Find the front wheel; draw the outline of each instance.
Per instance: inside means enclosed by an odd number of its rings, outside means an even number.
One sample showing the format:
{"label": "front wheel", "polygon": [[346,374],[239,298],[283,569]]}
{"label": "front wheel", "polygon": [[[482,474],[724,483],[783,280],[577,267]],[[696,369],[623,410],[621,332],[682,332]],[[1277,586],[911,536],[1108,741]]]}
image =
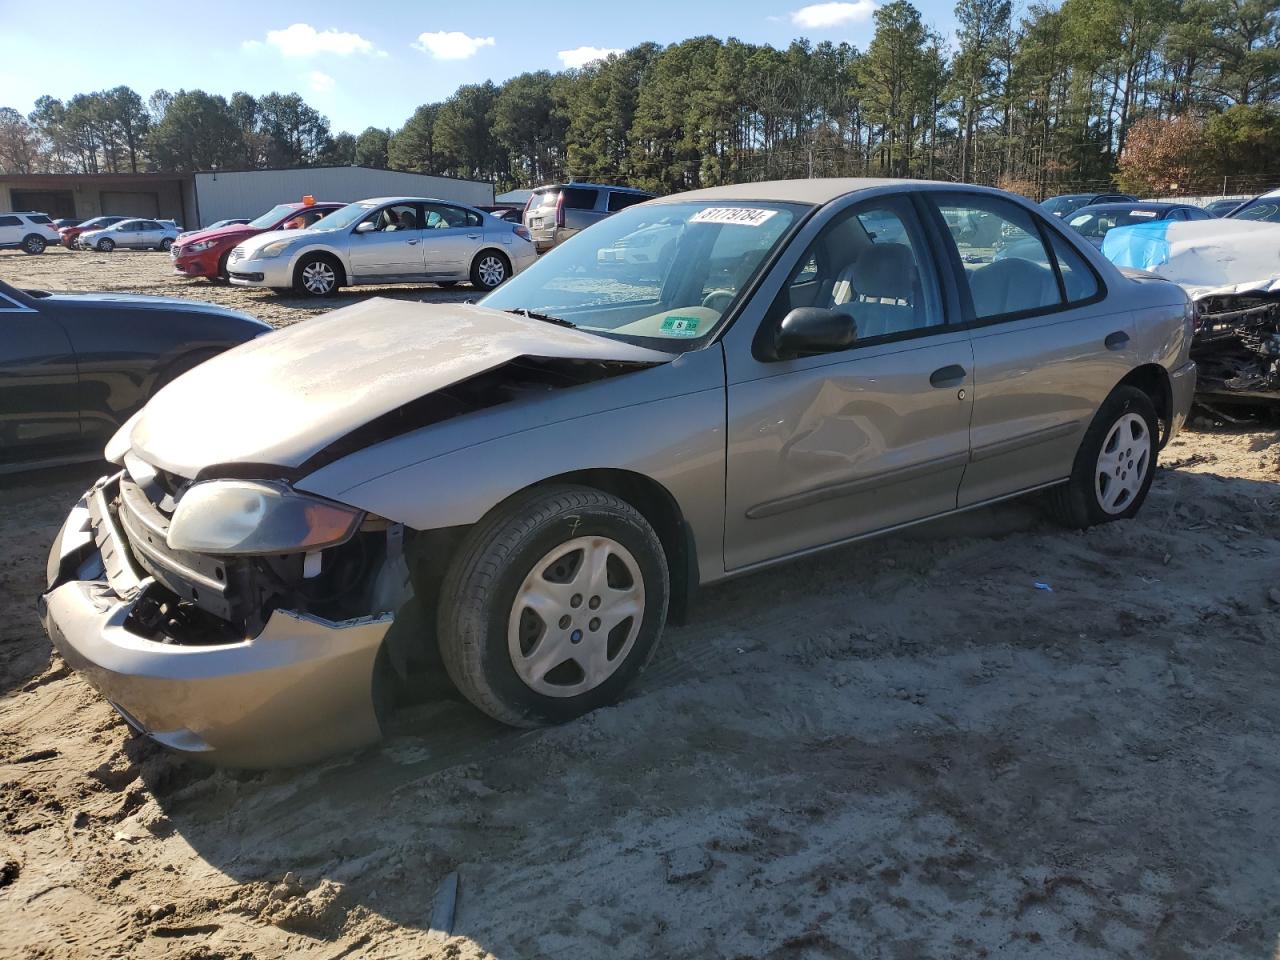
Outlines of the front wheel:
{"label": "front wheel", "polygon": [[1143,505],[1153,479],[1158,453],[1159,424],[1155,409],[1148,395],[1135,387],[1119,386],[1103,403],[1086,433],[1076,456],[1070,480],[1051,492],[1050,505],[1057,518],[1067,526],[1077,528],[1133,517]]}
{"label": "front wheel", "polygon": [[105,253],[109,253],[113,251],[115,247],[114,241],[108,238],[103,238],[96,242],[96,250]]}
{"label": "front wheel", "polygon": [[476,257],[471,270],[471,282],[474,287],[488,291],[494,289],[506,280],[511,274],[511,266],[505,255],[495,251],[485,251]]}
{"label": "front wheel", "polygon": [[29,255],[35,255],[42,254],[45,250],[47,245],[44,238],[36,234],[32,234],[24,238],[21,245],[23,252]]}
{"label": "front wheel", "polygon": [[653,655],[665,622],[669,599],[668,567],[661,543],[647,520],[627,502],[593,488],[566,485],[535,489],[512,498],[475,527],[458,550],[442,585],[438,610],[438,636],[443,661],[454,684],[474,705],[501,722],[524,727],[567,721],[616,700]]}
{"label": "front wheel", "polygon": [[314,297],[328,297],[335,294],[339,286],[337,268],[329,258],[322,256],[311,256],[303,259],[296,267],[294,289],[299,293]]}

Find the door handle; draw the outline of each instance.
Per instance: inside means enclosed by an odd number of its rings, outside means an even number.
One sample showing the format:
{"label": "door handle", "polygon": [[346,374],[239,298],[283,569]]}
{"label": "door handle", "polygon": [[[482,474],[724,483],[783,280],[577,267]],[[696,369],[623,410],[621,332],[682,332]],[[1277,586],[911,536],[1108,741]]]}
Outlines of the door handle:
{"label": "door handle", "polygon": [[406,241],[408,245],[415,245],[420,241],[417,239],[410,239]]}
{"label": "door handle", "polygon": [[475,240],[481,239],[481,234],[467,234],[468,239]]}
{"label": "door handle", "polygon": [[963,382],[967,374],[966,369],[956,363],[935,370],[930,377],[930,385],[937,388],[951,387]]}
{"label": "door handle", "polygon": [[1104,343],[1105,347],[1109,350],[1117,351],[1125,348],[1129,342],[1130,338],[1124,331],[1115,331],[1106,337]]}

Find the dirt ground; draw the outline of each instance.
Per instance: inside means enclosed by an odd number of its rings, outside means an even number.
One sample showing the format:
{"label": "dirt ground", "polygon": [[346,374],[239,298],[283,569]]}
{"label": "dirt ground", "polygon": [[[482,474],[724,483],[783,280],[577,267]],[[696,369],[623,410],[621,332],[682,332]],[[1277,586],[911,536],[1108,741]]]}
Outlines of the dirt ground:
{"label": "dirt ground", "polygon": [[[498,727],[455,698],[404,710],[381,747],[302,771],[244,774],[193,767],[138,739],[51,651],[33,612],[49,543],[67,508],[98,469],[32,475],[0,488],[0,956],[28,958],[564,958],[1072,958],[1273,958],[1280,932],[1280,716],[1275,709],[1280,663],[1280,433],[1203,425],[1170,445],[1140,518],[1074,534],[1053,527],[1031,503],[1011,503],[836,551],[705,591],[688,625],[670,629],[653,664],[624,702],[563,727],[523,733]],[[109,279],[75,263],[76,283],[155,292],[177,289],[255,309],[266,297],[195,284],[128,277],[117,267],[140,255],[114,255]],[[12,262],[0,254],[0,275],[25,283],[70,284],[55,255]],[[452,937],[430,928],[447,877],[459,880]]]}

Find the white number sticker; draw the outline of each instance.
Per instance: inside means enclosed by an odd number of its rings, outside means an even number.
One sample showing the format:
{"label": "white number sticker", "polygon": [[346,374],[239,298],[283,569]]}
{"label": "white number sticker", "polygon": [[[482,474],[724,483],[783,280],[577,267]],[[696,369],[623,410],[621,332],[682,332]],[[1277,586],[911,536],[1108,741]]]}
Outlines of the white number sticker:
{"label": "white number sticker", "polygon": [[713,207],[701,210],[691,218],[690,223],[734,224],[754,227],[760,226],[776,214],[776,210],[748,208]]}

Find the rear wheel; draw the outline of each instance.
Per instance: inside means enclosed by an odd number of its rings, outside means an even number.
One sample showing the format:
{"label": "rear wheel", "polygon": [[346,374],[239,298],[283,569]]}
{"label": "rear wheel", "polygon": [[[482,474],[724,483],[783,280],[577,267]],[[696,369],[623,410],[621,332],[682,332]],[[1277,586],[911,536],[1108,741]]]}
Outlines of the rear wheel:
{"label": "rear wheel", "polygon": [[1057,518],[1068,527],[1081,528],[1134,516],[1143,505],[1153,479],[1158,453],[1159,424],[1154,406],[1147,394],[1137,388],[1125,385],[1116,388],[1099,409],[1080,446],[1069,481],[1050,492],[1050,506]]}
{"label": "rear wheel", "polygon": [[295,270],[294,289],[301,294],[314,297],[328,297],[335,294],[339,286],[339,275],[337,266],[330,258],[322,255],[311,255],[303,258]]}
{"label": "rear wheel", "polygon": [[474,287],[485,290],[491,290],[497,287],[511,275],[511,268],[509,260],[500,252],[489,250],[481,252],[474,260],[471,270],[471,282]]}
{"label": "rear wheel", "polygon": [[160,251],[168,253],[173,245],[173,239],[166,237],[161,240]]}
{"label": "rear wheel", "polygon": [[41,254],[45,251],[47,244],[44,238],[36,234],[31,234],[24,238],[21,245],[23,252],[29,255],[36,255]]}
{"label": "rear wheel", "polygon": [[615,701],[652,656],[666,620],[669,597],[668,568],[660,541],[644,517],[626,502],[596,489],[567,485],[532,490],[507,502],[475,527],[459,549],[442,584],[438,609],[439,645],[446,669],[457,688],[477,707],[504,723],[523,727],[566,721]]}
{"label": "rear wheel", "polygon": [[112,252],[115,247],[114,241],[109,238],[103,238],[98,240],[95,247],[97,251],[107,253]]}

